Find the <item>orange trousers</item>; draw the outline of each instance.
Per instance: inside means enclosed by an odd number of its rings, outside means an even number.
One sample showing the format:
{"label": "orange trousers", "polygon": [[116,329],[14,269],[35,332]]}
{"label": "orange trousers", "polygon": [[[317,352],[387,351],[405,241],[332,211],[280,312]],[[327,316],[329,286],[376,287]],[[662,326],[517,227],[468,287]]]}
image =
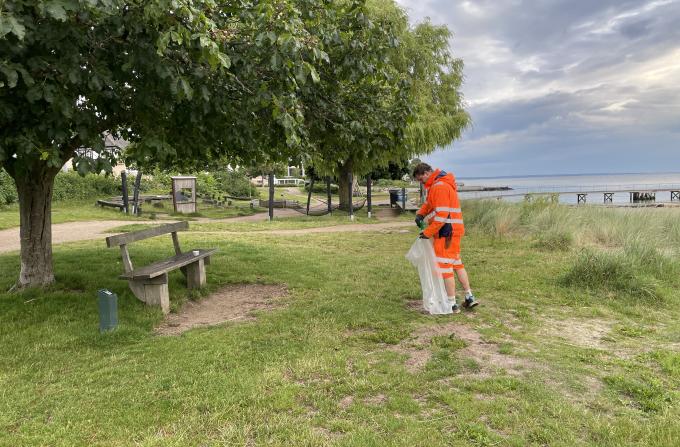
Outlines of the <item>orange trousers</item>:
{"label": "orange trousers", "polygon": [[452,236],[449,247],[446,247],[446,238],[434,238],[434,249],[437,265],[437,273],[444,278],[450,278],[454,276],[454,270],[459,270],[464,268],[460,255],[461,243],[461,236]]}

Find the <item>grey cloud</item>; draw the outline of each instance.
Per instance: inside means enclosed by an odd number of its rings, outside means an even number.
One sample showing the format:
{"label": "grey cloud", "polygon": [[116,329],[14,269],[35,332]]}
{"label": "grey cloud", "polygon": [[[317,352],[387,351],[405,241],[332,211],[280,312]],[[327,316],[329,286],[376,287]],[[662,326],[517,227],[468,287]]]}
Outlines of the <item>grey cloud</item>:
{"label": "grey cloud", "polygon": [[[635,159],[636,145],[649,145],[653,140],[659,167],[667,167],[663,151],[678,151],[671,143],[680,126],[680,93],[676,85],[680,70],[680,0],[603,0],[594,2],[583,0],[479,0],[470,2],[442,0],[397,0],[409,10],[412,20],[418,21],[429,15],[435,23],[444,23],[455,33],[451,43],[454,54],[462,58],[466,64],[464,93],[475,125],[450,151],[435,155],[480,167],[486,162],[492,171],[506,162],[517,164],[522,157],[532,160],[518,166],[553,172],[550,163],[568,166],[562,155],[566,153],[594,154],[591,160],[605,163],[607,151]],[[637,162],[647,165],[655,162],[645,159]],[[609,162],[610,167],[623,165]]]}

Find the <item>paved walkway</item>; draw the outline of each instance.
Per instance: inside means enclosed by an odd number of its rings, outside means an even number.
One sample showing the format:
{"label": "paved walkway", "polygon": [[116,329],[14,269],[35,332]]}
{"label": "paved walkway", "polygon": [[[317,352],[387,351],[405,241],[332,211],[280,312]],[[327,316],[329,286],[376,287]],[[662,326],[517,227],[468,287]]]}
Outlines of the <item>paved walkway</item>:
{"label": "paved walkway", "polygon": [[[147,224],[151,225],[171,222],[169,221],[132,221],[107,220],[103,221],[92,221],[61,223],[52,225],[52,237],[53,245],[70,242],[90,240],[102,240],[110,234],[109,230],[121,226],[132,224]],[[365,231],[386,231],[392,229],[413,226],[411,222],[396,221],[373,224],[350,224],[301,229],[260,231],[264,235],[301,235],[317,233],[358,232]],[[0,231],[0,253],[18,251],[20,247],[19,227]],[[222,219],[199,219],[198,222],[248,222],[267,221],[267,214],[260,213],[256,215]],[[275,210],[275,217],[299,216],[300,214],[292,210]],[[220,231],[212,231],[205,234],[242,234],[246,232]]]}

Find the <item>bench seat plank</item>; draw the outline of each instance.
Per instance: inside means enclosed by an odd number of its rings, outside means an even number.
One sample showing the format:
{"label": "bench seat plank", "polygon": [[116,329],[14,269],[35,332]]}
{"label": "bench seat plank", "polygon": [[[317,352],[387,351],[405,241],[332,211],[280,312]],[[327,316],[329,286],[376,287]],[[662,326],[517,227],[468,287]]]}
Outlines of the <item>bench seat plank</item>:
{"label": "bench seat plank", "polygon": [[171,271],[188,265],[201,259],[208,257],[217,252],[217,249],[199,249],[199,255],[194,256],[192,250],[172,257],[131,271],[120,276],[121,279],[151,279],[165,274]]}

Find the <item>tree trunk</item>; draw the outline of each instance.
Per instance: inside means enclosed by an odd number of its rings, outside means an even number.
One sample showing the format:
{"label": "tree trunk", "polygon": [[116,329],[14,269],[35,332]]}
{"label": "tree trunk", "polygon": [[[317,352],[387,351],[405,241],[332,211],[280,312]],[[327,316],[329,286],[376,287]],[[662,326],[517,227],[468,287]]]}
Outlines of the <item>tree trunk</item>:
{"label": "tree trunk", "polygon": [[50,284],[54,282],[52,255],[51,212],[51,204],[55,177],[59,170],[35,164],[30,170],[16,173],[14,177],[17,188],[20,210],[20,228],[21,268],[17,286],[20,288],[42,286]]}
{"label": "tree trunk", "polygon": [[[354,187],[349,184],[349,173],[353,171],[351,171],[351,163],[347,163],[344,165],[340,165],[338,171],[339,201],[339,205],[341,209],[345,210],[349,210],[349,189]],[[353,177],[353,184],[356,180],[355,175]]]}

